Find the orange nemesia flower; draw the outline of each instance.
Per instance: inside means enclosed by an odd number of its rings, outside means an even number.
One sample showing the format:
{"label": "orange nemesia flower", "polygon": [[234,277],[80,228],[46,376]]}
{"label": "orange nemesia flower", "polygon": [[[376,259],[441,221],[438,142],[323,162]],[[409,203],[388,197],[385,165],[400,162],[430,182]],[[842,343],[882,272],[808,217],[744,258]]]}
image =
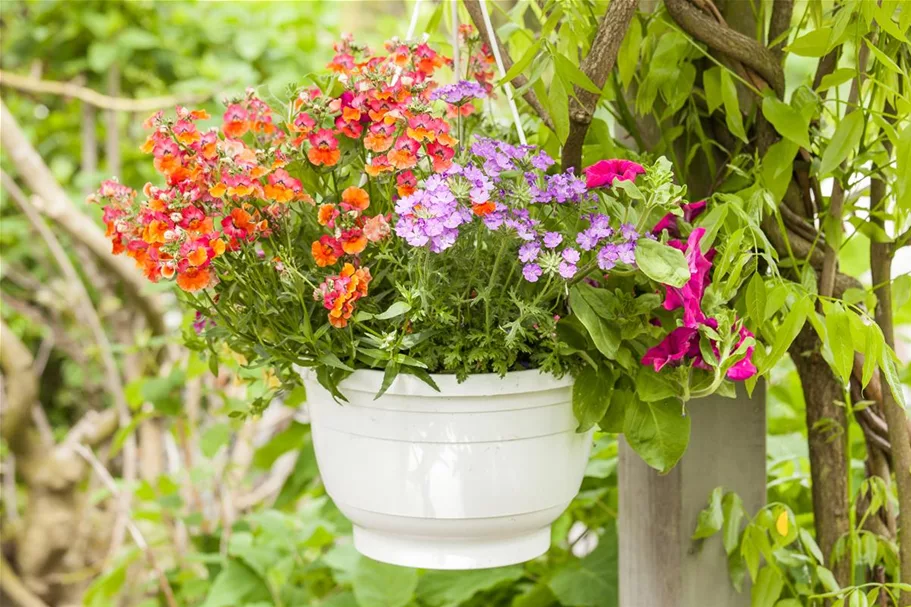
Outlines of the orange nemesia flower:
{"label": "orange nemesia flower", "polygon": [[355,186],[350,186],[343,191],[341,195],[342,204],[342,208],[346,210],[356,210],[361,212],[367,209],[369,205],[369,194],[362,188]]}
{"label": "orange nemesia flower", "polygon": [[190,267],[178,274],[177,279],[178,286],[185,291],[191,292],[200,290],[204,288],[209,284],[211,277],[210,271],[206,268]]}

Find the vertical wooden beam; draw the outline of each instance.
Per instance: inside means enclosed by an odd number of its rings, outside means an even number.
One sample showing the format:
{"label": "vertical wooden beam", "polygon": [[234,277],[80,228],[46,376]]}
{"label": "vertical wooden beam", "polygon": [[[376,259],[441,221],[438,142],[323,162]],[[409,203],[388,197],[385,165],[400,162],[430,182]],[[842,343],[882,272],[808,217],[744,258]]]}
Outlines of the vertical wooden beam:
{"label": "vertical wooden beam", "polygon": [[692,434],[688,450],[677,467],[663,477],[647,466],[622,439],[620,448],[619,495],[620,607],[750,607],[749,584],[738,594],[728,579],[726,555],[719,537],[712,538],[699,545],[690,539],[696,527],[699,513],[706,505],[713,488],[721,486],[740,495],[747,513],[753,514],[766,502],[765,387],[760,381],[751,399],[743,396],[734,400],[715,396],[690,403],[687,410],[692,417]]}

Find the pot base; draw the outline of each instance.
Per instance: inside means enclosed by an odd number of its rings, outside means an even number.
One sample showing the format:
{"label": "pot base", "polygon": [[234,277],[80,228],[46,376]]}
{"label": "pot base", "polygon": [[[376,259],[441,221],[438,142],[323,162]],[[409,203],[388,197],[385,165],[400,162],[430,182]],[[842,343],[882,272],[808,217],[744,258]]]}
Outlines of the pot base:
{"label": "pot base", "polygon": [[353,530],[354,545],[358,552],[377,561],[414,568],[454,570],[492,568],[520,563],[533,559],[545,553],[550,546],[551,536],[550,526],[528,533],[511,536],[450,539],[435,537],[406,536],[367,529],[354,525]]}

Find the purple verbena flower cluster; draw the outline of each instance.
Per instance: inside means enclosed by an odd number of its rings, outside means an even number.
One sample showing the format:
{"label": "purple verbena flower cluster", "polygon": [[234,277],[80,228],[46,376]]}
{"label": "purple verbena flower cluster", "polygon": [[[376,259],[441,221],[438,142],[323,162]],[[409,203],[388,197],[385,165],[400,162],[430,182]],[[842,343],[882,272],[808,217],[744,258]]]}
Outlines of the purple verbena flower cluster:
{"label": "purple verbena flower cluster", "polygon": [[421,247],[429,244],[430,251],[438,253],[452,246],[458,235],[458,226],[471,221],[472,217],[471,211],[460,204],[451,190],[446,175],[433,175],[426,180],[423,188],[398,200],[395,206],[395,211],[398,217],[395,227],[396,234],[412,246]]}
{"label": "purple verbena flower cluster", "polygon": [[479,99],[484,98],[488,95],[482,85],[475,81],[461,80],[456,83],[442,86],[431,92],[430,97],[433,101],[441,99],[450,104],[460,106],[474,99]]}

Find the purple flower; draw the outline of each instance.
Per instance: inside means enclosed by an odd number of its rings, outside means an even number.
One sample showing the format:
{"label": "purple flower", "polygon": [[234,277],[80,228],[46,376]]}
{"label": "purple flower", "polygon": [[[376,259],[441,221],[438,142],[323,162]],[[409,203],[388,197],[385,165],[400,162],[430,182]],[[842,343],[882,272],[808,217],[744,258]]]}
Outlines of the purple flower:
{"label": "purple flower", "polygon": [[524,276],[527,281],[532,282],[537,282],[543,272],[540,266],[534,263],[529,263],[524,266],[522,271]]}
{"label": "purple flower", "polygon": [[619,261],[626,264],[633,265],[635,262],[635,242],[625,242],[619,244],[617,247]]}
{"label": "purple flower", "polygon": [[583,181],[575,176],[571,170],[566,172],[553,175],[547,176],[547,191],[555,201],[562,204],[568,202],[579,202],[587,190]]}
{"label": "purple flower", "polygon": [[613,230],[609,224],[610,220],[609,216],[602,214],[591,214],[588,218],[590,222],[590,227],[594,236],[598,238],[607,238],[613,235]]}
{"label": "purple flower", "polygon": [[396,234],[412,246],[419,247],[429,244],[430,251],[438,253],[452,246],[458,235],[458,227],[472,220],[471,211],[461,206],[450,190],[444,176],[434,175],[426,180],[424,188],[398,200],[395,206],[395,211],[399,218],[395,226]]}
{"label": "purple flower", "polygon": [[601,239],[591,227],[577,234],[576,243],[585,251],[589,251],[597,247]]}
{"label": "purple flower", "polygon": [[552,249],[558,246],[562,243],[563,237],[560,233],[556,232],[546,232],[543,239],[545,247]]}
{"label": "purple flower", "polygon": [[580,259],[580,254],[578,250],[571,248],[565,248],[562,252],[562,258],[567,262],[571,264],[576,264]]}
{"label": "purple flower", "polygon": [[462,80],[456,83],[442,86],[431,92],[430,97],[432,100],[442,99],[448,103],[455,105],[463,105],[472,99],[483,98],[487,96],[485,89],[476,81]]}
{"label": "purple flower", "polygon": [[639,236],[635,228],[632,224],[626,223],[621,225],[620,229],[622,238],[629,241],[633,241],[637,240]]}
{"label": "purple flower", "polygon": [[577,272],[577,266],[574,264],[566,261],[562,261],[559,266],[558,271],[561,276],[566,279],[570,279],[574,277]]}
{"label": "purple flower", "polygon": [[518,259],[524,263],[529,263],[537,259],[541,249],[539,242],[532,241],[524,244],[519,248]]}
{"label": "purple flower", "polygon": [[555,162],[547,153],[542,150],[535,156],[531,157],[530,162],[532,166],[541,171],[547,171]]}
{"label": "purple flower", "polygon": [[620,257],[618,246],[612,243],[608,243],[597,254],[598,267],[604,271],[608,271],[614,268]]}

